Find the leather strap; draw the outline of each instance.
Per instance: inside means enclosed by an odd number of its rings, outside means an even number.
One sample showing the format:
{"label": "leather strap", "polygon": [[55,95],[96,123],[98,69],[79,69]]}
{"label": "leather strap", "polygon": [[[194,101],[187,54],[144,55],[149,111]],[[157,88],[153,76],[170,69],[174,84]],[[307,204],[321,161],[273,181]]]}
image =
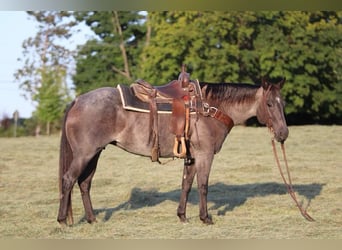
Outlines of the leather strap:
{"label": "leather strap", "polygon": [[230,131],[234,125],[234,123],[230,116],[226,115],[226,114],[219,110],[217,110],[217,111],[213,117],[214,118],[221,122],[227,126],[229,130]]}
{"label": "leather strap", "polygon": [[229,131],[231,130],[234,125],[234,121],[231,119],[232,118],[220,110],[214,107],[210,107],[208,110],[208,111],[207,115],[213,118],[214,118],[224,124],[225,124]]}
{"label": "leather strap", "polygon": [[305,208],[303,208],[302,204],[299,203],[295,194],[292,183],[288,165],[285,151],[285,147],[284,143],[281,143],[281,147],[283,154],[283,158],[285,163],[287,175],[288,175],[288,183],[287,181],[282,170],[278,156],[274,140],[272,137],[272,145],[275,158],[281,176],[287,189],[289,194],[296,204],[302,215],[306,220],[311,221],[315,221],[307,212]]}

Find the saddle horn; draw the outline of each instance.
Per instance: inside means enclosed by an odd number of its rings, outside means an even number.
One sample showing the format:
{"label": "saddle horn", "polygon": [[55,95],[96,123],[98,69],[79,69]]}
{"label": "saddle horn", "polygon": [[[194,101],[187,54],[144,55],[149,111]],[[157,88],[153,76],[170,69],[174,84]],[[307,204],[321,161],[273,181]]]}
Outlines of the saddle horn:
{"label": "saddle horn", "polygon": [[187,88],[189,84],[190,80],[190,74],[186,72],[186,65],[184,64],[183,63],[181,73],[179,74],[178,81],[180,81],[182,88]]}

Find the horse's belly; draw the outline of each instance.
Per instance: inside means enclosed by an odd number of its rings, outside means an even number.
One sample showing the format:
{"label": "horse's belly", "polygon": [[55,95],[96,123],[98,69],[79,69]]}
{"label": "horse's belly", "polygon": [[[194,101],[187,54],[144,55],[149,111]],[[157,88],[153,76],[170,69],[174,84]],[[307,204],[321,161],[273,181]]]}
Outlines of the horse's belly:
{"label": "horse's belly", "polygon": [[[114,144],[119,147],[131,153],[144,156],[151,156],[152,147],[153,147],[151,128],[149,122],[151,116],[147,113],[139,113],[127,111],[126,116],[126,123],[122,131],[116,136]],[[158,125],[159,143],[160,157],[172,157],[173,155],[172,149],[173,149],[174,136],[169,132],[168,121],[169,118],[167,117],[160,116]]]}

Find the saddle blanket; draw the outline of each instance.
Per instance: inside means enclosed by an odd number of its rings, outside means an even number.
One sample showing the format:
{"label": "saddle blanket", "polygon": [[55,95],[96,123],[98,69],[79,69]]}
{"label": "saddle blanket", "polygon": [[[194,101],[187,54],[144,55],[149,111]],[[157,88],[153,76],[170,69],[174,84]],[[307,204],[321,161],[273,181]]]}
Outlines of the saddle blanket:
{"label": "saddle blanket", "polygon": [[[144,102],[137,98],[134,93],[131,87],[127,86],[128,85],[119,84],[117,87],[118,91],[119,89],[121,99],[123,106],[124,109],[133,111],[150,113],[150,107],[149,103]],[[172,112],[172,104],[170,103],[157,103],[157,109],[158,113],[171,114]]]}

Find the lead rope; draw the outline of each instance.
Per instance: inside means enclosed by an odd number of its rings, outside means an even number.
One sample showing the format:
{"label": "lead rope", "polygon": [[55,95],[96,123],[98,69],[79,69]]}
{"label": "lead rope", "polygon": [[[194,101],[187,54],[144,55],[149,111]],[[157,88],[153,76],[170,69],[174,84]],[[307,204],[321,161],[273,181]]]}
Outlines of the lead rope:
{"label": "lead rope", "polygon": [[280,174],[283,180],[289,194],[292,198],[296,204],[302,215],[306,220],[311,221],[315,221],[299,203],[293,189],[292,182],[288,165],[285,151],[285,147],[284,143],[281,143],[281,147],[283,155],[284,163],[285,161],[286,170],[288,178],[288,182],[287,182],[281,167],[277,152],[276,147],[274,140],[274,138],[272,138],[272,145],[275,158]]}

